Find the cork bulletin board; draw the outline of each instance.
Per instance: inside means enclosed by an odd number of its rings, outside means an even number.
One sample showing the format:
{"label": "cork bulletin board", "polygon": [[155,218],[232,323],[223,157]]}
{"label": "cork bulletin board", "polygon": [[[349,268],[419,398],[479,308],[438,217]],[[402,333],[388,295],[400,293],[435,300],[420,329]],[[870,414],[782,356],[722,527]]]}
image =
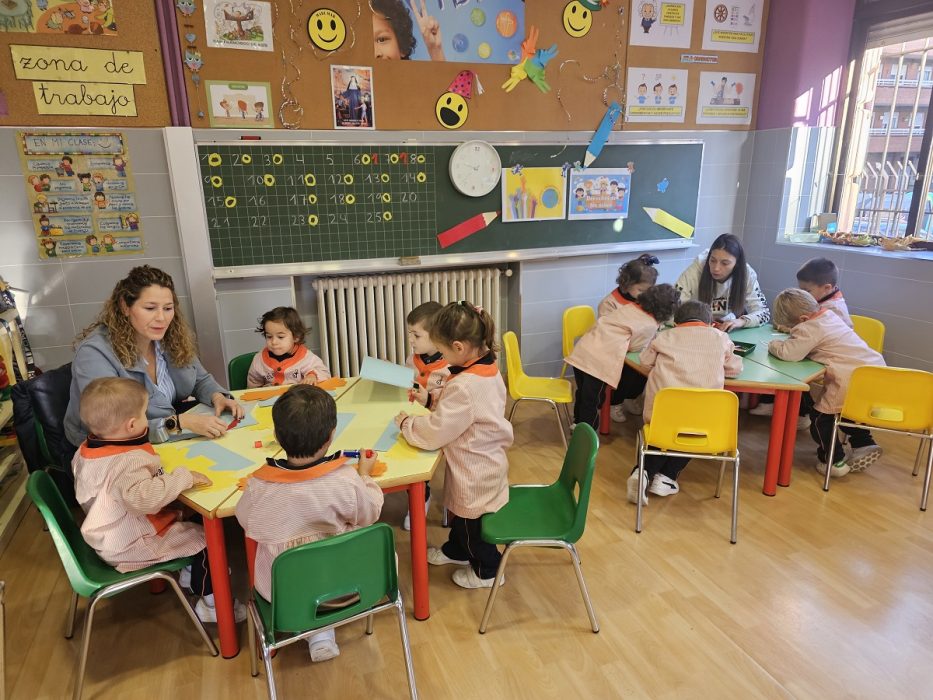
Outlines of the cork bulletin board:
{"label": "cork bulletin board", "polygon": [[81,3],[62,0],[12,0],[12,4],[3,9],[7,19],[22,11],[33,24],[8,22],[0,25],[0,125],[46,126],[155,127],[170,125],[170,116],[154,1],[150,0],[104,0],[86,5],[88,12],[81,12]]}
{"label": "cork bulletin board", "polygon": [[[379,60],[373,32],[373,13],[367,0],[266,0],[272,39],[271,51],[221,48],[207,38],[210,29],[205,23],[205,8],[213,12],[221,0],[183,0],[189,7],[176,13],[182,53],[197,66],[197,79],[185,68],[185,82],[192,127],[211,127],[211,104],[206,82],[267,86],[269,103],[258,117],[274,122],[271,126],[283,128],[278,109],[289,92],[301,113],[291,110],[292,129],[334,129],[330,65],[370,67],[376,127],[380,130],[443,130],[435,115],[435,103],[462,70],[474,70],[486,91],[467,100],[469,116],[464,129],[486,131],[594,130],[607,109],[604,100],[624,102],[628,65],[659,69],[667,86],[670,70],[677,70],[687,86],[683,122],[617,123],[616,129],[638,130],[714,128],[754,129],[758,80],[733,80],[732,73],[759,75],[769,0],[736,0],[727,4],[709,1],[726,8],[725,27],[734,6],[746,9],[733,15],[740,23],[753,13],[761,25],[754,51],[703,50],[704,28],[708,0],[655,0],[653,11],[644,7],[645,0],[611,0],[599,11],[591,12],[592,27],[586,35],[574,39],[564,29],[565,0],[537,0],[524,2],[524,20],[517,29],[523,36],[531,25],[538,29],[537,49],[557,45],[558,53],[547,66],[545,77],[551,91],[544,93],[526,79],[508,93],[500,87],[509,77],[511,65],[455,61]],[[697,100],[702,80],[708,87],[711,77],[706,72],[728,72],[730,90],[745,91],[741,101],[753,103],[749,123],[697,124]],[[642,13],[653,14],[658,32],[669,17],[686,16],[692,27],[688,49],[628,46],[632,21],[640,28]],[[307,31],[309,17],[320,8],[329,8],[341,17],[347,28],[346,40],[338,50],[328,53],[312,47]],[[716,58],[714,65],[682,62],[682,56],[698,54]],[[469,0],[460,5],[466,17],[474,9],[490,6]],[[253,128],[251,113],[243,118],[245,128]],[[439,1],[429,0],[428,9]]]}

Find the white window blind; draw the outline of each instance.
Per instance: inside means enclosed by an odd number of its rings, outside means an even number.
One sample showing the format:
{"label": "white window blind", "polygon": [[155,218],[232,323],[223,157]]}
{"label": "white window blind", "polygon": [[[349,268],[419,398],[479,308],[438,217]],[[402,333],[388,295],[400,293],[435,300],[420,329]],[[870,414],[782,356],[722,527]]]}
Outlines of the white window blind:
{"label": "white window blind", "polygon": [[933,36],[933,11],[899,19],[880,22],[873,25],[869,28],[866,46],[867,49],[880,47],[897,43],[908,42]]}

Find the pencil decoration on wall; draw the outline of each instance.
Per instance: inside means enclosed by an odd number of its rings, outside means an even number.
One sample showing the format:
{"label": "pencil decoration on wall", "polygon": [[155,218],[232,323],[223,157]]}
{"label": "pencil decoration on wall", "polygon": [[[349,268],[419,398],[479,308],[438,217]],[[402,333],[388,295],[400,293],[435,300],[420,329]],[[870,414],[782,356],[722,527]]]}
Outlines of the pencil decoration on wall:
{"label": "pencil decoration on wall", "polygon": [[472,235],[485,228],[498,217],[499,211],[493,211],[478,214],[455,226],[441,233],[437,236],[439,246],[443,249],[448,247]]}

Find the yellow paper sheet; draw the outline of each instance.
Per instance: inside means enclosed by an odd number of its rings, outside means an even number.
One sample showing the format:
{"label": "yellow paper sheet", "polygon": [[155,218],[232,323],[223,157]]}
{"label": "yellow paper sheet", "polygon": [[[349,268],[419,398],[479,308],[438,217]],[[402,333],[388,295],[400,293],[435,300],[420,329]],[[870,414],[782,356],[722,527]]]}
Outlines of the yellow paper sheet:
{"label": "yellow paper sheet", "polygon": [[38,113],[54,115],[91,115],[137,117],[134,87],[131,85],[121,85],[91,82],[87,83],[38,81],[32,83]]}
{"label": "yellow paper sheet", "polygon": [[16,78],[22,80],[36,80],[90,82],[121,84],[147,84],[142,52],[64,47],[24,45],[12,44],[10,48]]}

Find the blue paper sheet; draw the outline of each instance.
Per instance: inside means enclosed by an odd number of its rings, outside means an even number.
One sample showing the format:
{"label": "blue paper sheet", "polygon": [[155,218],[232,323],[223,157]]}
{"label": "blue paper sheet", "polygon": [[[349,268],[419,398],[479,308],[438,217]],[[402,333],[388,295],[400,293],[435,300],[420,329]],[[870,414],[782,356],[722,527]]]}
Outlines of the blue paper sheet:
{"label": "blue paper sheet", "polygon": [[353,413],[337,413],[337,424],[335,430],[335,435],[334,439],[336,440],[344,429],[351,423],[355,416]]}
{"label": "blue paper sheet", "polygon": [[212,471],[238,471],[254,465],[257,466],[262,462],[250,460],[214,442],[199,442],[192,445],[187,452],[187,458],[205,457],[216,463],[208,469]]}
{"label": "blue paper sheet", "polygon": [[414,385],[415,369],[366,356],[360,368],[360,378],[408,389]]}
{"label": "blue paper sheet", "polygon": [[397,442],[400,431],[393,421],[388,426],[382,435],[372,448],[379,452],[385,452],[392,448]]}

